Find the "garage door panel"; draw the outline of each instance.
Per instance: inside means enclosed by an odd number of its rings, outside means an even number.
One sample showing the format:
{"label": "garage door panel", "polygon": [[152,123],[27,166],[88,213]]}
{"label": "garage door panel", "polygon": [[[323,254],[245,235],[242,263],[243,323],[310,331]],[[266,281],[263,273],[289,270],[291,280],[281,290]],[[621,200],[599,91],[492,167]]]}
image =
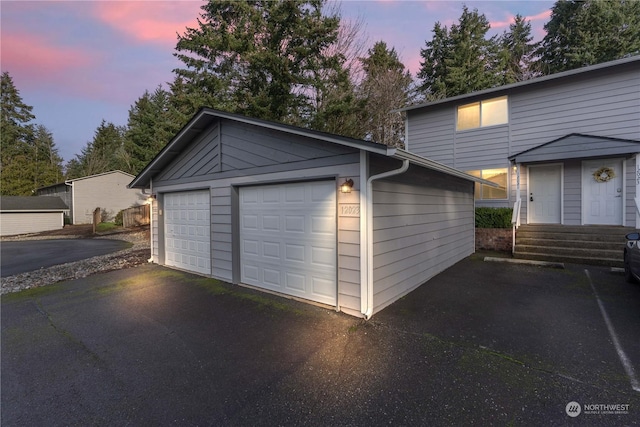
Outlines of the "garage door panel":
{"label": "garage door panel", "polygon": [[211,274],[210,235],[211,226],[210,221],[210,196],[208,190],[176,193],[168,193],[164,195],[165,217],[165,263],[168,265],[203,274]]}
{"label": "garage door panel", "polygon": [[326,181],[241,188],[240,192],[241,242],[241,279],[244,283],[328,304],[336,304],[336,197],[335,182]]}

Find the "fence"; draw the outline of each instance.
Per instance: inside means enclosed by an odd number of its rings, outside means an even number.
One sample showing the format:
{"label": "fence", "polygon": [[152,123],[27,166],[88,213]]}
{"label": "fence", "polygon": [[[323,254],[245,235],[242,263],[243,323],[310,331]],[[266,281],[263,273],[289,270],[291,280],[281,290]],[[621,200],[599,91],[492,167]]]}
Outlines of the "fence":
{"label": "fence", "polygon": [[126,228],[150,224],[150,204],[145,204],[143,205],[137,206],[126,209],[122,211],[123,225]]}

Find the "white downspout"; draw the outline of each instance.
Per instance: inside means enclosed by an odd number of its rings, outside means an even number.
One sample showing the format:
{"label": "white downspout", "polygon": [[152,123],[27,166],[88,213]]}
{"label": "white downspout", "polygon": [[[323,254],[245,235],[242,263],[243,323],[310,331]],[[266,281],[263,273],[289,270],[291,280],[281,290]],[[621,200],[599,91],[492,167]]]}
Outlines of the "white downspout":
{"label": "white downspout", "polygon": [[[361,214],[361,284],[361,310],[366,320],[370,319],[373,313],[373,224],[373,199],[372,185],[373,181],[401,174],[407,171],[410,164],[409,160],[404,160],[400,168],[371,176],[367,179],[365,188],[361,188],[361,207],[365,206],[365,212]],[[362,178],[362,166],[363,162],[361,157],[361,180]],[[362,226],[363,216],[366,223],[364,227]],[[365,241],[363,243],[363,236]]]}
{"label": "white downspout", "polygon": [[[157,199],[153,199],[153,188],[152,177],[150,180],[150,196],[152,199],[150,205],[149,232],[150,230],[150,257],[147,261],[148,263],[152,263],[154,259],[153,252],[154,254],[153,239],[154,238],[153,231],[153,214],[154,204],[156,205],[156,209],[158,208],[157,203]],[[142,191],[145,195],[145,191],[144,187]]]}

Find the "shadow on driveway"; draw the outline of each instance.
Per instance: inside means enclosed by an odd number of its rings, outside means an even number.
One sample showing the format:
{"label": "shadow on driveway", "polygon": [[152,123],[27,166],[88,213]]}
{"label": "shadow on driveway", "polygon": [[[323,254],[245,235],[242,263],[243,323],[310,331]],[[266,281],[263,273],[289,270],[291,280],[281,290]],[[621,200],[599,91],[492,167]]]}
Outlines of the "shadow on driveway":
{"label": "shadow on driveway", "polygon": [[[565,413],[566,403],[629,405],[627,414],[581,414],[576,422],[582,425],[635,424],[640,417],[640,393],[633,391],[617,356],[582,267],[558,270],[483,262],[470,257],[435,278],[367,322],[325,309],[149,264],[4,296],[2,300],[2,425],[86,424],[209,425],[433,425],[500,424],[531,425],[568,424],[574,420]],[[639,371],[640,287],[624,284],[622,277],[600,269],[587,267],[631,360]]]}

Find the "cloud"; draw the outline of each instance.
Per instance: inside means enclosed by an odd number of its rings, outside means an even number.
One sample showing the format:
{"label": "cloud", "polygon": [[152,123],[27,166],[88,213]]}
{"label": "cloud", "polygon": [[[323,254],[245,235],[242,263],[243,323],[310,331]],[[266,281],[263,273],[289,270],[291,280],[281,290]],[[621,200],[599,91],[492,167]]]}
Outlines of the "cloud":
{"label": "cloud", "polygon": [[101,60],[95,52],[89,52],[79,48],[57,46],[49,39],[41,35],[22,33],[3,32],[2,39],[2,67],[12,74],[18,74],[22,77],[31,81],[34,84],[45,75],[49,81],[53,78],[62,76],[66,73],[82,68],[89,68]]}
{"label": "cloud", "polygon": [[94,15],[97,19],[138,42],[151,42],[163,45],[170,45],[175,44],[177,40],[176,33],[183,33],[186,27],[196,27],[202,2],[192,1],[127,1],[113,2],[101,1],[95,3]]}

